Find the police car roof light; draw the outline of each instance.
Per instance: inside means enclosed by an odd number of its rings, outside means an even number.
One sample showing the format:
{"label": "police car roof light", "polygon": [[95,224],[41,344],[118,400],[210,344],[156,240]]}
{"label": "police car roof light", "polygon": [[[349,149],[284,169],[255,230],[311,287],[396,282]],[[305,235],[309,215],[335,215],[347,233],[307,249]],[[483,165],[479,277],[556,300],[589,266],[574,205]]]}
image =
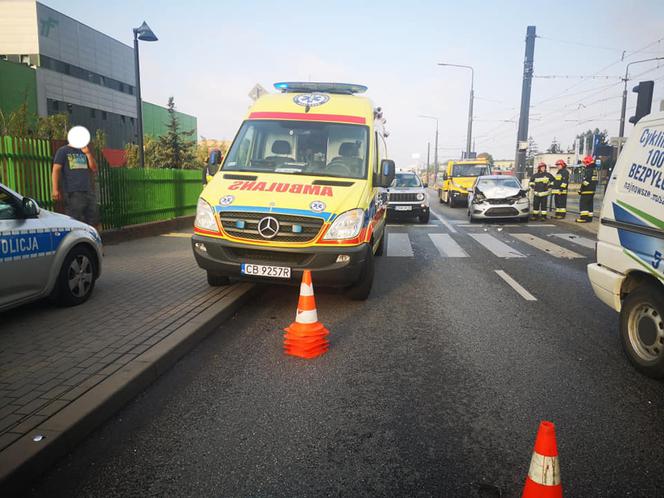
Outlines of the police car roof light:
{"label": "police car roof light", "polygon": [[367,91],[368,87],[363,85],[342,83],[326,82],[278,82],[274,84],[274,88],[284,93],[311,92],[315,92],[352,95],[358,93],[363,93]]}

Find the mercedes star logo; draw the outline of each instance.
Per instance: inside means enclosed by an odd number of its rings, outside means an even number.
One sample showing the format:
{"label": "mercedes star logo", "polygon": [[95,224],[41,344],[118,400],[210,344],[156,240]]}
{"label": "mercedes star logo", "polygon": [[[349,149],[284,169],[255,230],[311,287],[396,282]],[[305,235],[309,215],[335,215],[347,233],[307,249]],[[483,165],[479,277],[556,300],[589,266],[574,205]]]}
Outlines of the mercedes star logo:
{"label": "mercedes star logo", "polygon": [[274,238],[278,234],[280,226],[278,220],[273,217],[269,216],[261,219],[258,224],[258,231],[263,238],[270,239]]}

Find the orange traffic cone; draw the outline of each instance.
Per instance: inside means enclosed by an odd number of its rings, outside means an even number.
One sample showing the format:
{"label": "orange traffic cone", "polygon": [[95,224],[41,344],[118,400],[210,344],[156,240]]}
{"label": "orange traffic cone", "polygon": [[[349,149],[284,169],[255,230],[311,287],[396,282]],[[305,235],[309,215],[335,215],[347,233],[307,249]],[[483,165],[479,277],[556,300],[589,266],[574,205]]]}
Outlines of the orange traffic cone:
{"label": "orange traffic cone", "polygon": [[542,421],[539,427],[528,474],[522,496],[522,498],[560,498],[563,496],[560,476],[560,473],[554,423],[547,421]]}
{"label": "orange traffic cone", "polygon": [[284,353],[308,359],[323,355],[329,348],[329,343],[326,338],[330,333],[318,319],[310,270],[305,270],[303,274],[297,311],[295,321],[285,330],[284,341]]}

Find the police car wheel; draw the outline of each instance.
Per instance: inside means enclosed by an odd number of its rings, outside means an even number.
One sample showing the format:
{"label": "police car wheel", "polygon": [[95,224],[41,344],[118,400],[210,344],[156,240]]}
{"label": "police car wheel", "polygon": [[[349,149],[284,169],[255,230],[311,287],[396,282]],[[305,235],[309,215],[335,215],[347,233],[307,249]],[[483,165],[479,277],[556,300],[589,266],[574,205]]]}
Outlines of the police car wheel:
{"label": "police car wheel", "polygon": [[59,274],[54,291],[54,296],[58,304],[65,306],[72,306],[81,304],[89,298],[94,288],[96,271],[95,266],[95,261],[90,250],[82,246],[76,246],[66,256]]}
{"label": "police car wheel", "polygon": [[209,285],[215,287],[229,285],[230,281],[229,277],[212,273],[209,270],[207,273],[207,281]]}
{"label": "police car wheel", "polygon": [[372,287],[374,275],[374,260],[372,251],[368,250],[367,258],[360,278],[357,283],[347,289],[347,296],[353,300],[366,300],[369,296]]}
{"label": "police car wheel", "polygon": [[664,378],[664,293],[653,286],[645,286],[632,292],[625,298],[620,315],[620,330],[624,351],[637,370],[647,376],[654,378]]}

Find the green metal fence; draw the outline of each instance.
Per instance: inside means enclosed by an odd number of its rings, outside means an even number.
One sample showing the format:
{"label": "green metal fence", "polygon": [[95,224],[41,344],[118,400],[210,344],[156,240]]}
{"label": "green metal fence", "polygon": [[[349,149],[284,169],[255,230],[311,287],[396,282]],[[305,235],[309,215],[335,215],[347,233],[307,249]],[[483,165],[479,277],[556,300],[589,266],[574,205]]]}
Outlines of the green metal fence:
{"label": "green metal fence", "polygon": [[[202,188],[201,181],[201,172],[196,170],[110,168],[103,155],[98,154],[97,161],[99,168],[97,189],[102,225],[103,229],[114,229],[136,224],[170,219],[195,213],[197,200]],[[22,194],[34,198],[43,208],[51,210],[55,208],[51,198],[51,184],[52,148],[49,141],[43,140],[8,137],[0,137],[0,182]]]}
{"label": "green metal fence", "polygon": [[50,142],[46,140],[15,138],[16,137],[0,136],[0,182],[23,195],[33,198],[38,201],[39,205],[49,210],[53,209],[53,202],[51,198],[51,172],[52,158]]}

